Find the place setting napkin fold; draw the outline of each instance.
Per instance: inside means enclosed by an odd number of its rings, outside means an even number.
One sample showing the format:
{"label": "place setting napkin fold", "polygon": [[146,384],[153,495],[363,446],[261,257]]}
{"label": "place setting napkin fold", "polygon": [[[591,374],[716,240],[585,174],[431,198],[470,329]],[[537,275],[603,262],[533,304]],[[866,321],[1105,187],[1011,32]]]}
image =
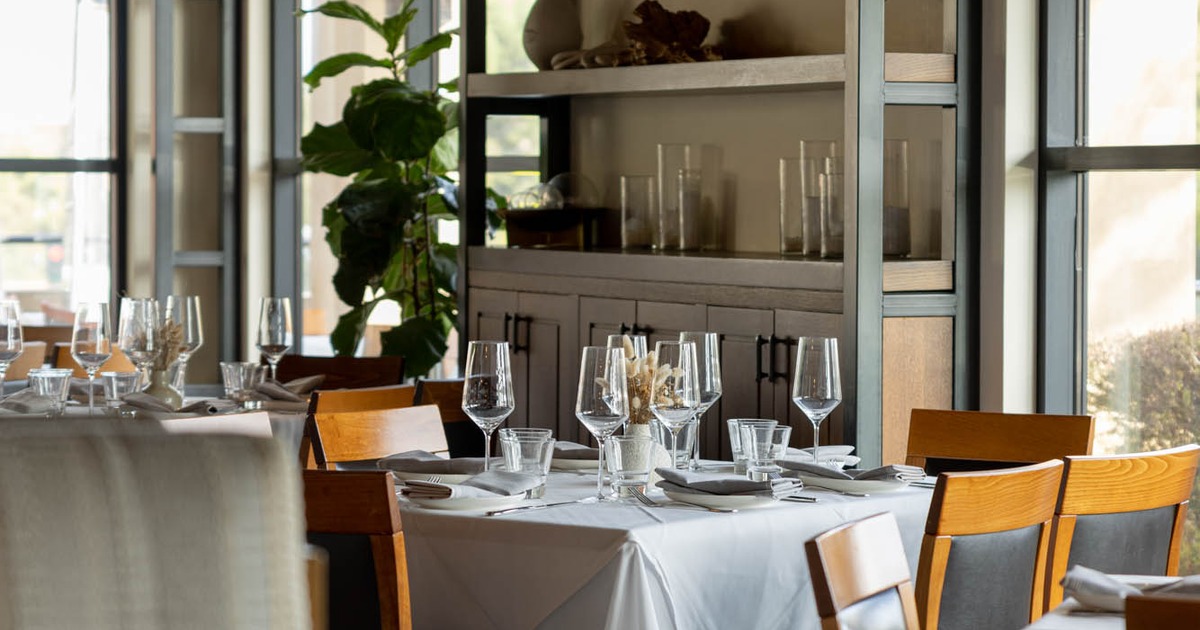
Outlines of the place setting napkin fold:
{"label": "place setting napkin fold", "polygon": [[257,385],[252,396],[253,400],[268,403],[268,407],[281,411],[293,410],[302,411],[306,408],[309,394],[321,384],[325,378],[323,374],[291,380],[286,383],[268,379]]}
{"label": "place setting napkin fold", "polygon": [[478,457],[446,459],[422,450],[414,450],[387,456],[378,460],[376,464],[378,468],[407,473],[436,474],[475,474],[483,472],[484,460]]}
{"label": "place setting napkin fold", "polygon": [[[826,445],[820,447],[819,454],[822,462],[828,462],[835,461],[840,462],[843,467],[854,467],[861,461],[859,457],[852,455],[855,447],[851,445]],[[813,462],[813,447],[801,448],[788,447],[785,452],[784,459]]]}
{"label": "place setting napkin fold", "polygon": [[1061,582],[1066,597],[1071,597],[1088,609],[1109,612],[1124,612],[1125,597],[1146,594],[1194,597],[1200,596],[1200,575],[1187,576],[1166,584],[1159,584],[1143,588],[1117,579],[1105,573],[1085,566],[1075,565],[1068,570]]}
{"label": "place setting napkin fold", "polygon": [[23,389],[0,400],[0,414],[15,415],[45,414],[53,410],[55,401],[49,397],[38,395],[31,389]]}
{"label": "place setting napkin fold", "polygon": [[745,476],[728,473],[715,473],[675,469],[668,467],[655,468],[656,473],[663,479],[656,484],[661,489],[686,493],[715,495],[766,496],[781,498],[803,488],[803,484],[799,480],[786,478],[763,481],[752,481]]}
{"label": "place setting napkin fold", "polygon": [[586,446],[578,443],[566,441],[556,441],[553,448],[553,459],[574,460],[599,460],[599,449]]}
{"label": "place setting napkin fold", "polygon": [[809,461],[783,459],[775,461],[778,465],[789,471],[807,476],[841,480],[878,481],[893,481],[906,484],[925,479],[924,470],[918,467],[899,464],[893,464],[867,470],[838,470]]}
{"label": "place setting napkin fold", "polygon": [[[89,380],[85,378],[72,378],[69,387],[69,398],[78,402],[86,403],[88,398]],[[92,391],[94,400],[101,402],[104,398],[103,382],[98,378],[90,387]]]}
{"label": "place setting napkin fold", "polygon": [[474,476],[461,484],[451,484],[413,480],[406,481],[401,491],[406,497],[417,499],[489,498],[520,495],[541,485],[542,481],[539,476],[525,473],[502,471],[487,471]]}

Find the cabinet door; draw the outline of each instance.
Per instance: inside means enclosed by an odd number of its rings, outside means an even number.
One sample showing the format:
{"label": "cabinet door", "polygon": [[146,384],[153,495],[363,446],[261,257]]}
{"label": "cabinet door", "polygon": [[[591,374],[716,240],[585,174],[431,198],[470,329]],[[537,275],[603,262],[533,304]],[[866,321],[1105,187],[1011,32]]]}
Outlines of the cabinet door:
{"label": "cabinet door", "polygon": [[470,316],[469,327],[471,340],[511,341],[509,337],[511,315],[517,311],[517,292],[482,289],[471,289],[468,293],[468,305]]}
{"label": "cabinet door", "polygon": [[774,330],[774,314],[772,310],[719,307],[708,307],[708,330],[719,334],[721,339],[720,350],[722,385],[722,394],[716,406],[707,413],[701,424],[702,438],[701,456],[729,460],[731,456],[726,420],[733,418],[774,418],[775,387],[767,378],[767,346],[759,344],[758,339],[766,340]]}
{"label": "cabinet door", "polygon": [[514,369],[524,376],[523,395],[517,394],[517,413],[522,412],[519,423],[510,422],[510,426],[523,426],[551,428],[560,439],[578,441],[579,424],[573,415],[574,398],[579,369],[578,297],[520,292],[516,311],[518,318],[514,341],[516,349],[513,359]]}
{"label": "cabinet door", "polygon": [[[786,343],[787,352],[783,352],[783,345],[777,346],[776,365],[767,370],[777,376],[774,380],[776,394],[775,413],[774,417],[793,426],[791,445],[799,447],[812,447],[813,433],[811,422],[791,401],[791,387],[795,363],[797,338],[805,336],[842,337],[842,315],[838,314],[775,310],[775,335]],[[843,409],[840,405],[830,416],[825,419],[821,427],[821,444],[846,444],[843,426]],[[845,384],[847,376],[843,369],[841,381]]]}
{"label": "cabinet door", "polygon": [[605,346],[609,335],[621,333],[621,326],[632,326],[637,320],[637,303],[632,300],[581,297],[579,301],[580,345]]}
{"label": "cabinet door", "polygon": [[679,333],[683,331],[703,331],[707,329],[707,306],[700,304],[679,304],[638,301],[637,306],[637,325],[643,328],[649,328],[648,339],[648,349],[653,350],[656,342],[666,340],[671,341],[678,340]]}

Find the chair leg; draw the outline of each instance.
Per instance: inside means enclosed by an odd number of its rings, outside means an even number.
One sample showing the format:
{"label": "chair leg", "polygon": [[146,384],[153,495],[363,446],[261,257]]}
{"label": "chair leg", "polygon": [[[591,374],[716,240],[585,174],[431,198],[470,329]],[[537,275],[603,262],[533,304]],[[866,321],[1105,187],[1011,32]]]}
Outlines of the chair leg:
{"label": "chair leg", "polygon": [[379,593],[381,626],[386,629],[395,629],[412,630],[411,610],[403,533],[397,532],[390,535],[372,535],[371,540]]}

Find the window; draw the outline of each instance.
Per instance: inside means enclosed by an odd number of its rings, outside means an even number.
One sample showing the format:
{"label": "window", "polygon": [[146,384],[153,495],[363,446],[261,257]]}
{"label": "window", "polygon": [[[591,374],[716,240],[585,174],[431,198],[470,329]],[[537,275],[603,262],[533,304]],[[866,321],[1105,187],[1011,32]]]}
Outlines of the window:
{"label": "window", "polygon": [[5,20],[0,21],[0,59],[5,59],[5,98],[0,100],[0,215],[0,295],[19,300],[28,320],[68,323],[75,304],[86,301],[109,301],[111,289],[111,226],[119,173],[114,146],[112,97],[114,93],[111,57],[114,8],[108,0],[48,0],[8,5]]}
{"label": "window", "polygon": [[[1200,0],[1174,0],[1148,12],[1134,0],[1045,0],[1043,200],[1042,301],[1042,403],[1046,411],[1091,413],[1097,420],[1096,452],[1107,453],[1152,450],[1194,442],[1200,431],[1200,277],[1198,216],[1200,212],[1200,148],[1197,144],[1198,75],[1200,71]],[[1184,574],[1200,571],[1200,517],[1192,512],[1185,534],[1180,570]]]}

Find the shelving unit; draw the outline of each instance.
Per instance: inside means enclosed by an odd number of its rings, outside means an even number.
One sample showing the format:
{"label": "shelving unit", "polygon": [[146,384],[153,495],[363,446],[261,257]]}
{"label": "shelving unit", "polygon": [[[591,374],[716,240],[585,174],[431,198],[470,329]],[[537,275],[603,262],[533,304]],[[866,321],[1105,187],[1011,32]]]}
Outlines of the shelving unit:
{"label": "shelving unit", "polygon": [[[721,332],[726,393],[702,429],[702,448],[713,456],[728,454],[721,417],[774,417],[793,425],[796,444],[811,439],[811,427],[790,403],[791,343],[804,334],[840,337],[844,402],[821,436],[856,444],[866,461],[894,460],[907,434],[907,408],[926,405],[974,406],[975,302],[972,282],[977,238],[974,201],[977,197],[975,82],[977,10],[966,1],[951,10],[953,52],[884,52],[883,0],[846,0],[846,52],[685,64],[501,74],[484,73],[484,0],[464,0],[462,209],[460,328],[467,338],[504,338],[514,343],[518,403],[535,407],[515,417],[517,423],[556,428],[563,439],[579,439],[572,410],[579,345],[602,343],[607,334],[631,330],[666,339],[681,330],[704,329]],[[630,97],[650,97],[650,104],[684,108],[710,98],[841,93],[845,158],[846,241],[844,259],[791,258],[765,252],[562,251],[484,247],[483,189],[485,121],[491,115],[538,115],[542,121],[541,172],[547,176],[573,170],[574,117],[599,110],[612,117],[629,110]],[[941,107],[940,125],[952,171],[941,175],[947,182],[940,238],[941,259],[882,259],[882,146],[885,104]]]}

